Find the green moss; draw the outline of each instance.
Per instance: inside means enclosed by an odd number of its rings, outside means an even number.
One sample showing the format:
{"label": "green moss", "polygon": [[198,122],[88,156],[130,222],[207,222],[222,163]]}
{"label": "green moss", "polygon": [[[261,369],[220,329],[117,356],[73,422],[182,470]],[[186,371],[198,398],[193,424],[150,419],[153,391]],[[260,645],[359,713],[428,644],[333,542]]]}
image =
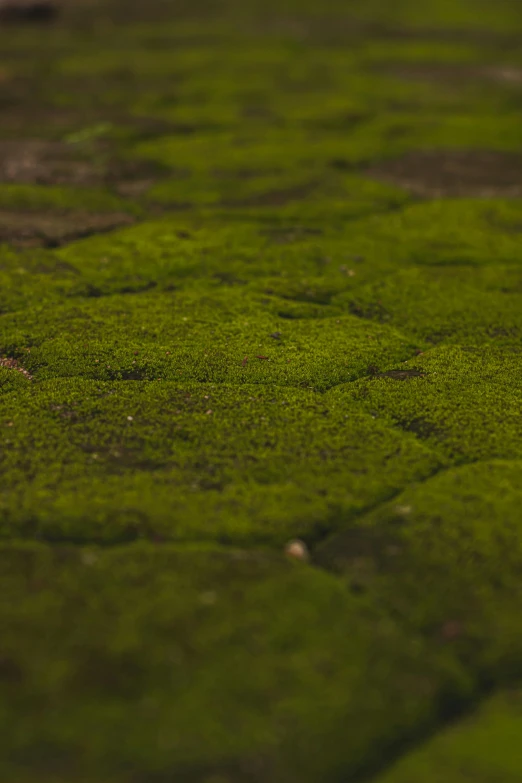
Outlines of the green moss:
{"label": "green moss", "polygon": [[340,387],[330,392],[327,398],[333,402],[346,398],[361,401],[367,410],[406,431],[415,433],[421,440],[459,462],[498,458],[517,458],[520,453],[521,428],[519,410],[519,393],[521,370],[520,349],[500,350],[483,346],[438,347],[400,365],[388,376],[365,379],[347,387]]}
{"label": "green moss", "polygon": [[399,333],[377,324],[369,324],[349,314],[336,319],[296,317],[283,301],[277,300],[263,304],[232,290],[211,291],[205,296],[189,291],[185,294],[134,293],[109,296],[101,309],[97,297],[75,299],[70,303],[49,309],[34,308],[32,315],[16,313],[4,317],[3,350],[11,355],[24,354],[25,363],[38,379],[73,376],[100,379],[190,380],[208,382],[262,383],[298,386],[323,390],[336,384],[352,380],[365,373],[369,365],[398,362],[412,355],[416,345]]}
{"label": "green moss", "polygon": [[[64,268],[59,269],[56,265],[49,267],[49,255],[34,250],[24,254],[15,251],[5,245],[0,245],[0,312],[2,316],[8,312],[27,307],[37,303],[43,304],[58,300],[58,295],[50,279],[51,268],[58,280],[68,275]],[[0,354],[4,352],[5,345],[1,345]]]}
{"label": "green moss", "polygon": [[[174,18],[169,3],[101,0],[67,6],[61,21],[46,28],[1,27],[0,237],[0,779],[15,783],[294,783],[343,783],[386,773],[393,759],[498,688],[477,719],[438,737],[389,772],[389,782],[521,777],[510,743],[499,735],[519,728],[505,693],[521,676],[520,507],[521,495],[520,364],[522,293],[520,282],[520,10],[517,2],[384,0],[309,0],[177,3]],[[298,536],[310,547],[310,565],[291,563],[281,554],[287,541]]]}
{"label": "green moss", "polygon": [[183,174],[177,179],[164,181],[151,188],[146,197],[154,202],[173,205],[187,203],[194,207],[219,207],[222,217],[235,215],[230,208],[238,209],[238,218],[287,220],[296,219],[312,220],[322,219],[328,208],[331,220],[350,219],[378,211],[398,207],[409,199],[407,195],[398,188],[348,175],[341,170],[331,168],[318,172],[308,171],[306,176],[283,170],[246,170],[236,169],[216,170],[208,175],[190,176]]}
{"label": "green moss", "polygon": [[297,125],[290,129],[267,128],[260,141],[254,133],[250,139],[246,131],[243,138],[230,132],[199,134],[193,138],[171,136],[137,144],[134,151],[137,156],[175,168],[180,162],[197,172],[205,172],[212,168],[227,166],[236,168],[277,166],[289,170],[312,170],[317,167],[326,166],[333,160],[343,159],[349,164],[365,163],[382,155],[383,148],[387,150],[387,157],[399,156],[411,148],[491,148],[497,150],[519,150],[520,112],[513,112],[500,119],[478,113],[474,116],[458,114],[441,119],[439,115],[413,112],[409,115],[394,113],[369,119],[351,132],[349,146],[345,139],[346,130],[342,128],[338,133],[324,134],[319,144],[316,130]]}
{"label": "green moss", "polygon": [[379,783],[416,783],[421,780],[425,783],[465,783],[471,779],[480,783],[497,779],[510,783],[516,783],[522,775],[522,758],[519,741],[522,725],[522,714],[519,689],[513,689],[488,699],[476,713],[443,731],[424,746],[408,755],[387,773],[377,779]]}
{"label": "green moss", "polygon": [[356,406],[329,404],[315,394],[264,384],[223,385],[214,383],[126,382],[114,383],[61,379],[26,385],[26,391],[4,395],[0,404],[3,440],[0,536],[43,536],[50,539],[110,541],[140,537],[176,539],[282,543],[296,534],[312,540],[368,506],[397,492],[406,482],[427,476],[445,463],[411,437],[376,423],[370,415],[361,414]]}
{"label": "green moss", "polygon": [[[27,379],[23,377],[21,373],[3,366],[0,363],[0,396],[10,391],[22,391],[27,383]],[[8,426],[9,422],[6,422],[6,426]],[[1,356],[0,361],[1,363]]]}
{"label": "green moss", "polygon": [[519,676],[521,635],[517,619],[521,599],[518,573],[522,539],[520,535],[521,462],[498,460],[451,468],[428,480],[409,487],[391,502],[382,505],[324,543],[317,552],[318,562],[339,572],[352,588],[371,594],[378,604],[407,626],[419,630],[436,645],[450,645],[469,671],[490,687]]}
{"label": "green moss", "polygon": [[[449,687],[465,698],[470,684],[448,649],[432,650],[360,599],[349,596],[335,578],[264,552],[213,549],[134,546],[114,550],[49,548],[35,545],[7,545],[0,550],[2,647],[0,720],[5,751],[0,762],[1,776],[26,782],[36,773],[42,781],[82,780],[139,781],[171,778],[190,781],[268,779],[283,782],[341,779],[372,763],[373,744],[392,745],[410,723],[427,724],[437,715],[432,703]],[[375,669],[373,664],[383,643],[388,653]],[[14,709],[20,719],[9,719]]]}
{"label": "green moss", "polygon": [[[151,284],[162,288],[201,287],[222,288],[238,285],[270,296],[280,292],[286,300],[319,301],[333,307],[324,309],[324,315],[335,315],[346,310],[371,315],[372,306],[378,319],[384,314],[409,330],[419,330],[423,339],[436,330],[431,324],[445,318],[459,336],[467,339],[480,328],[516,327],[519,291],[516,282],[516,266],[521,258],[517,232],[518,202],[482,201],[469,200],[438,201],[394,211],[393,192],[377,186],[360,187],[354,182],[350,200],[335,202],[315,200],[309,206],[259,209],[257,220],[255,213],[222,212],[217,215],[179,217],[151,222],[113,234],[82,241],[47,257],[47,292],[57,276],[61,284],[57,290],[73,294],[97,294],[145,290]],[[354,212],[373,209],[387,214],[357,220],[345,225]],[[4,297],[18,297],[16,284],[2,292]],[[458,329],[459,321],[469,324],[462,336]],[[12,280],[18,280],[20,264],[16,262]],[[67,269],[71,282],[63,287],[63,277]],[[491,310],[489,325],[484,317],[484,310]],[[327,226],[322,212],[331,210]],[[464,295],[468,301],[465,308],[461,307]],[[419,318],[419,306],[426,309]]]}
{"label": "green moss", "polygon": [[445,343],[473,346],[488,345],[516,347],[520,345],[520,293],[518,268],[516,264],[477,269],[474,265],[461,264],[457,261],[456,265],[449,268],[434,267],[403,269],[367,286],[356,289],[352,294],[344,293],[332,298],[332,306],[339,307],[347,301],[354,312],[372,321],[381,321],[397,329],[403,330],[429,345]]}
{"label": "green moss", "polygon": [[412,264],[422,267],[479,266],[487,264],[520,263],[521,255],[518,233],[520,209],[520,200],[509,201],[486,199],[438,199],[407,206],[401,210],[366,218],[350,227],[350,245],[354,252],[362,254],[369,263],[370,271],[384,271],[383,266],[387,262],[387,271],[402,271],[401,267]]}
{"label": "green moss", "polygon": [[109,192],[103,190],[85,189],[53,186],[12,184],[0,184],[0,208],[25,210],[29,212],[41,210],[57,210],[64,212],[83,210],[98,212],[127,211],[132,215],[140,212],[139,207],[132,202],[121,198]]}
{"label": "green moss", "polygon": [[419,33],[437,31],[444,37],[445,29],[465,32],[479,36],[481,32],[496,32],[503,34],[522,28],[516,0],[501,0],[495,12],[486,0],[481,0],[477,3],[472,0],[464,0],[458,4],[444,1],[430,4],[429,15],[412,0],[401,0],[393,7],[376,0],[367,3],[357,3],[356,12],[359,17],[373,18],[377,17],[381,22],[386,22],[392,25],[404,25],[408,29]]}

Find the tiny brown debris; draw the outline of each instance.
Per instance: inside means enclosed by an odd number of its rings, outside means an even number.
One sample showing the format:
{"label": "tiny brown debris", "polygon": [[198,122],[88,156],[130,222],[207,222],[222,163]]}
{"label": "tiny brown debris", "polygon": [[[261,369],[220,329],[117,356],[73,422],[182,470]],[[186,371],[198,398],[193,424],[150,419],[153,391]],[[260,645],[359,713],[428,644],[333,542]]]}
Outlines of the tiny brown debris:
{"label": "tiny brown debris", "polygon": [[338,268],[342,273],[349,277],[353,277],[356,273],[353,269],[349,269],[346,265],[342,265]]}
{"label": "tiny brown debris", "polygon": [[310,558],[309,550],[305,542],[300,539],[291,539],[286,545],[284,550],[286,555],[294,559],[299,560],[303,562],[308,562]]}
{"label": "tiny brown debris", "polygon": [[498,67],[496,68],[484,69],[484,74],[491,79],[495,81],[516,84],[522,84],[522,68],[506,67]]}
{"label": "tiny brown debris", "polygon": [[0,358],[0,366],[8,369],[12,369],[20,373],[29,380],[32,380],[33,376],[24,368],[22,367],[16,359],[9,357]]}
{"label": "tiny brown debris", "polygon": [[456,639],[461,636],[463,632],[463,628],[462,623],[456,620],[446,621],[442,627],[441,632],[442,638],[447,641],[452,641]]}

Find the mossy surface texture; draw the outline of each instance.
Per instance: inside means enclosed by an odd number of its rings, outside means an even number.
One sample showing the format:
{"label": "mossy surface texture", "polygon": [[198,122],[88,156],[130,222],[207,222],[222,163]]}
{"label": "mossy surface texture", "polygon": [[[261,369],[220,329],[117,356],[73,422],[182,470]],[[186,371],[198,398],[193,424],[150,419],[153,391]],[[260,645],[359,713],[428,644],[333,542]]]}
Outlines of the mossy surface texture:
{"label": "mossy surface texture", "polygon": [[[457,783],[521,782],[522,579],[522,11],[518,0],[357,0],[134,2],[77,0],[48,25],[34,25],[29,15],[0,28],[0,778],[3,783]],[[284,546],[295,537],[306,542],[309,562],[289,558]]]}

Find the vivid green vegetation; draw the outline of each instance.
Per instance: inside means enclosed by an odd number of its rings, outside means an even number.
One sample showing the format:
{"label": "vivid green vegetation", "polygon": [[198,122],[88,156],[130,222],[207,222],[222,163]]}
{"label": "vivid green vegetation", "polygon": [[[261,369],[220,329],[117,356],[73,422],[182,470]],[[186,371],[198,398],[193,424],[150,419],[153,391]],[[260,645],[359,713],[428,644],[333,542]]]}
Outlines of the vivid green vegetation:
{"label": "vivid green vegetation", "polygon": [[[0,126],[0,780],[4,783],[380,783],[514,783],[522,778],[519,688],[522,677],[522,54],[522,13],[517,0],[414,0],[150,2],[77,1],[49,26],[0,25]],[[293,537],[306,541],[311,562],[293,562],[283,551]]]}

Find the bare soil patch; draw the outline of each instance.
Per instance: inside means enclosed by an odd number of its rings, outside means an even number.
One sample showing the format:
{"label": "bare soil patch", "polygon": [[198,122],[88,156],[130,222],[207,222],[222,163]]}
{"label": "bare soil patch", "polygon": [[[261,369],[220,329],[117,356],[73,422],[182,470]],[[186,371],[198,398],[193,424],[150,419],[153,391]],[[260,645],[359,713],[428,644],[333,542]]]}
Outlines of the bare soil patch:
{"label": "bare soil patch", "polygon": [[158,174],[157,167],[144,161],[124,160],[116,160],[102,150],[90,154],[80,151],[77,146],[63,142],[34,140],[0,140],[0,182],[27,184],[39,184],[84,187],[109,186],[120,192],[128,191],[133,193],[137,186],[138,192],[152,183]]}
{"label": "bare soil patch", "polygon": [[64,213],[44,212],[18,212],[1,210],[0,215],[0,243],[6,242],[18,247],[57,247],[70,241],[97,233],[109,231],[118,227],[129,225],[134,222],[133,216],[123,213],[107,213],[103,214],[80,212]]}
{"label": "bare soil patch", "polygon": [[464,84],[483,83],[502,84],[507,86],[522,87],[522,68],[513,66],[502,65],[496,66],[483,66],[453,63],[388,63],[377,69],[379,73],[396,77],[409,81],[417,81],[442,84],[457,88]]}
{"label": "bare soil patch", "polygon": [[7,369],[11,369],[16,371],[23,375],[27,380],[32,380],[33,376],[19,363],[17,359],[10,357],[0,357],[0,367]]}
{"label": "bare soil patch", "polygon": [[0,22],[7,23],[17,23],[21,22],[38,23],[44,23],[52,21],[57,14],[59,9],[57,4],[51,0],[0,0]]}
{"label": "bare soil patch", "polygon": [[427,150],[410,152],[401,157],[376,163],[366,170],[366,174],[376,179],[394,184],[421,196],[432,197],[452,196],[499,197],[522,197],[522,154],[484,150]]}
{"label": "bare soil patch", "polygon": [[91,160],[82,160],[72,146],[63,143],[34,140],[5,140],[0,142],[0,180],[4,182],[31,184],[49,184],[74,186],[99,185],[104,179],[103,166]]}

